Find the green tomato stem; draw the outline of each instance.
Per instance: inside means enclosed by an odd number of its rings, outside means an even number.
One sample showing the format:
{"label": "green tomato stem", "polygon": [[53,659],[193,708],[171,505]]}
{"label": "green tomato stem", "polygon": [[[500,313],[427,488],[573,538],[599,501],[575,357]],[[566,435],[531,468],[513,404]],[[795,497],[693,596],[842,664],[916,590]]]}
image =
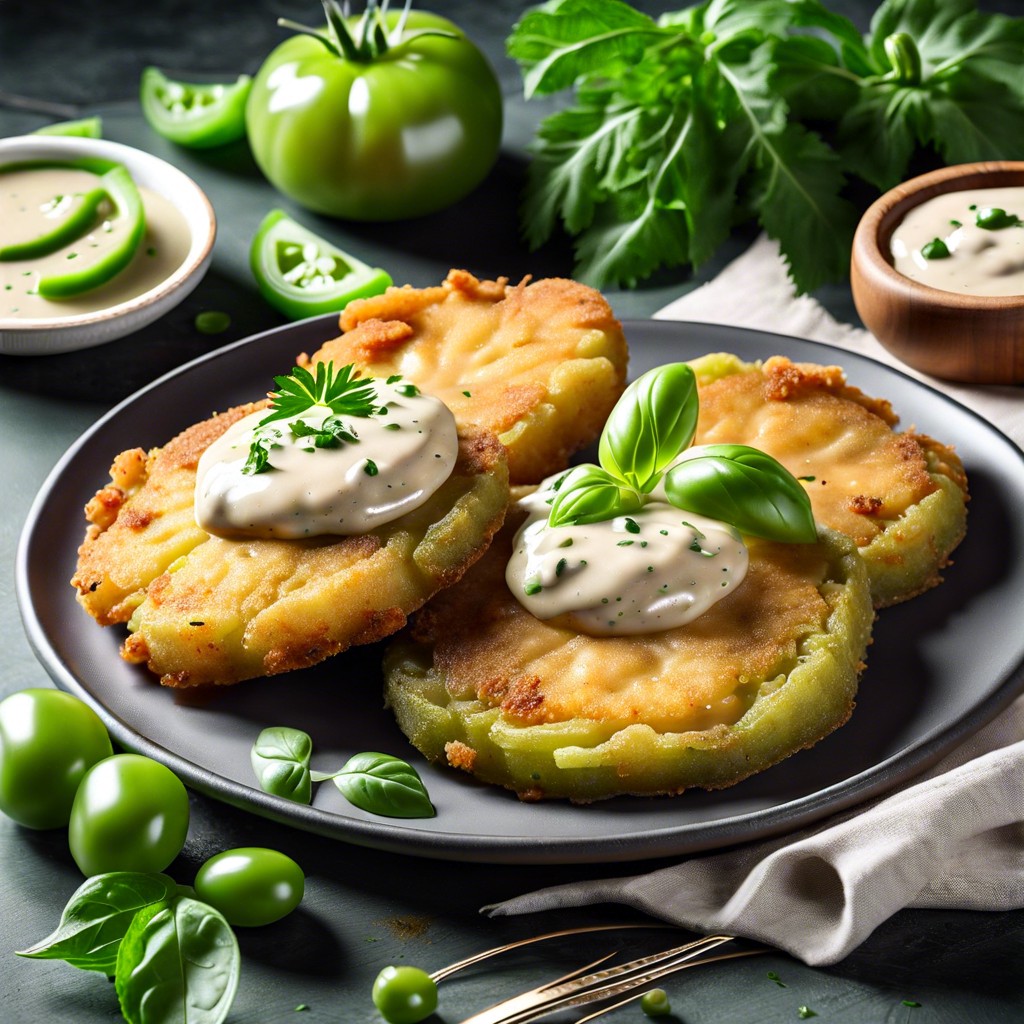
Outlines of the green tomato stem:
{"label": "green tomato stem", "polygon": [[330,53],[340,58],[345,56],[340,47],[329,35],[320,30],[299,23],[287,18],[278,18],[277,23],[279,27],[310,36],[321,42]]}

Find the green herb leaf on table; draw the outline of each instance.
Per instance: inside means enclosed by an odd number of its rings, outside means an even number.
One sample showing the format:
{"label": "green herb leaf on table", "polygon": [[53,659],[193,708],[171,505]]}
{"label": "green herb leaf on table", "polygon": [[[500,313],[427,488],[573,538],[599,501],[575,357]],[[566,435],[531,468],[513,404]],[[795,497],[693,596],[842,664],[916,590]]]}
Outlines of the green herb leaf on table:
{"label": "green herb leaf on table", "polygon": [[17,955],[29,958],[62,960],[77,968],[114,974],[119,946],[137,912],[145,908],[164,905],[178,894],[176,883],[168,875],[131,872],[113,872],[88,878],[71,896],[53,933]]}
{"label": "green herb leaf on table", "polygon": [[312,749],[312,739],[304,731],[287,727],[270,727],[261,731],[251,750],[251,763],[261,788],[266,792],[308,805],[311,799],[311,779],[309,766]]}
{"label": "green herb leaf on table", "polygon": [[337,788],[348,801],[366,811],[384,816],[404,818],[419,818],[434,817],[435,811],[425,787],[416,770],[408,763],[398,758],[378,752],[365,752],[354,755],[337,773],[313,773],[313,781],[333,780]]}
{"label": "green herb leaf on table", "polygon": [[121,944],[117,958],[115,987],[124,1019],[130,1024],[147,1024],[155,1020],[185,1024],[221,1024],[229,1013],[240,978],[240,953],[236,937],[224,917],[212,907],[187,897],[181,897],[171,906],[156,905],[139,911],[135,916]]}

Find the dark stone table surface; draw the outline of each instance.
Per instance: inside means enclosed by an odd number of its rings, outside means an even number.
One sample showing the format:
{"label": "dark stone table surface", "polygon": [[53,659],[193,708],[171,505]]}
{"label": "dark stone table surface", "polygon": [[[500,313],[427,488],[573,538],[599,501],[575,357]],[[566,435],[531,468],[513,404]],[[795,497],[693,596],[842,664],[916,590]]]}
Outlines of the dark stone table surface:
{"label": "dark stone table surface", "polygon": [[[218,212],[219,234],[210,273],[183,305],[134,337],[76,354],[0,359],[0,637],[0,695],[50,683],[21,629],[13,579],[16,545],[32,499],[51,467],[75,438],[112,404],[159,375],[215,347],[282,322],[258,297],[247,268],[248,241],[263,212],[277,204],[299,212],[262,180],[244,144],[204,154],[180,150],[149,131],[135,98],[140,70],[151,63],[181,75],[251,73],[284,34],[275,19],[317,20],[315,0],[230,0],[201,4],[194,0],[6,0],[0,4],[0,136],[21,134],[58,119],[101,113],[107,138],[138,146],[174,162],[204,187]],[[632,873],[639,866],[500,866],[418,859],[305,834],[193,793],[190,838],[169,872],[186,883],[209,854],[226,848],[251,845],[276,847],[300,860],[308,879],[301,910],[276,926],[239,931],[244,964],[231,1024],[276,1024],[295,1020],[357,1024],[379,1020],[369,998],[372,980],[383,965],[402,962],[432,969],[493,945],[556,928],[636,919],[622,908],[599,907],[500,920],[480,915],[481,906],[545,885],[578,878]],[[836,967],[813,969],[780,954],[718,964],[668,980],[676,1022],[776,1024],[798,1020],[802,1005],[833,1024],[1006,1024],[1023,1019],[1024,914],[910,910],[898,913]],[[532,255],[519,238],[514,207],[526,167],[525,147],[545,105],[523,102],[518,69],[504,56],[503,39],[525,5],[504,0],[437,0],[431,8],[454,19],[484,49],[499,74],[507,104],[503,153],[484,186],[449,212],[402,225],[351,225],[305,216],[311,227],[416,286],[438,282],[451,266],[464,266],[481,276],[571,273],[570,249],[557,242]],[[108,1024],[119,1016],[112,986],[100,975],[81,973],[59,962],[29,962],[11,954],[49,933],[81,876],[71,860],[63,831],[33,833],[0,816],[0,1023]],[[454,1024],[497,997],[540,983],[615,946],[651,950],[663,939],[634,935],[627,940],[581,939],[515,957],[445,984],[438,1020]],[[740,232],[695,279],[680,271],[632,292],[607,293],[620,318],[642,318],[714,273],[748,244],[752,234]],[[229,332],[213,338],[195,333],[193,319],[203,309],[226,310],[233,316]],[[841,319],[855,320],[847,287],[832,287],[817,296]],[[866,28],[869,3],[832,3]],[[642,1020],[636,1004],[610,1013],[608,1021]],[[676,5],[646,3],[651,14]]]}

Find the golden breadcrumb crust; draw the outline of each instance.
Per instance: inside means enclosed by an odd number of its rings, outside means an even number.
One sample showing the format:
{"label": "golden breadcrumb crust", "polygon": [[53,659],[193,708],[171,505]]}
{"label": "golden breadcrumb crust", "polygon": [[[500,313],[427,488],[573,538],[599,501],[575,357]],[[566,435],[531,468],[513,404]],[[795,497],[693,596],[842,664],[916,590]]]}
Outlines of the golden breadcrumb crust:
{"label": "golden breadcrumb crust", "polygon": [[700,415],[695,443],[747,443],[774,456],[805,484],[817,521],[851,536],[867,563],[876,607],[899,603],[937,584],[966,528],[967,480],[963,466],[953,449],[912,429],[897,433],[898,418],[887,400],[874,398],[849,385],[841,367],[794,362],[778,355],[759,364],[743,363],[733,356],[721,353],[693,361],[699,378]]}
{"label": "golden breadcrumb crust", "polygon": [[507,449],[512,483],[534,483],[566,466],[572,454],[595,439],[624,387],[628,354],[621,327],[608,304],[598,291],[568,279],[525,280],[511,286],[504,277],[495,281],[479,280],[466,271],[452,270],[441,285],[427,288],[391,287],[384,294],[351,302],[340,317],[341,336],[326,343],[305,361],[332,361],[337,365],[354,363],[368,375],[380,377],[400,373],[449,406],[460,424],[473,424],[497,435]]}

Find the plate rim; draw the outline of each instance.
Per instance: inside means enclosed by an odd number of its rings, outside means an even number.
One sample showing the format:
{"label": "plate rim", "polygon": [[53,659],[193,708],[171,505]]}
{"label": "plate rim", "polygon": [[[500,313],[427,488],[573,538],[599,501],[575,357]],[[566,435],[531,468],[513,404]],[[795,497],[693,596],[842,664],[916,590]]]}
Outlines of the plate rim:
{"label": "plate rim", "polygon": [[[164,762],[197,792],[268,819],[315,834],[389,852],[456,862],[566,864],[629,862],[703,852],[795,831],[833,814],[857,806],[919,776],[1011,704],[1024,688],[1024,657],[966,714],[867,768],[840,781],[779,804],[703,822],[637,832],[596,842],[592,837],[481,835],[468,836],[462,831],[422,831],[403,819],[366,820],[346,817],[318,807],[296,804],[227,778],[142,735],[88,691],[53,648],[32,602],[29,559],[33,537],[55,485],[98,431],[171,380],[228,357],[253,344],[318,329],[336,330],[336,314],[328,314],[264,330],[183,363],[118,402],[82,433],[47,474],[31,504],[19,538],[15,561],[15,590],[24,629],[34,654],[57,686],[74,694],[94,708],[117,741],[125,747]],[[694,330],[725,331],[750,341],[776,338],[783,346],[811,346],[848,370],[843,361],[862,362],[897,376],[959,410],[1013,449],[1024,467],[1024,450],[1002,430],[955,398],[893,366],[863,354],[816,341],[758,329],[680,320],[637,319],[622,321],[628,338],[630,328],[645,331]]]}

